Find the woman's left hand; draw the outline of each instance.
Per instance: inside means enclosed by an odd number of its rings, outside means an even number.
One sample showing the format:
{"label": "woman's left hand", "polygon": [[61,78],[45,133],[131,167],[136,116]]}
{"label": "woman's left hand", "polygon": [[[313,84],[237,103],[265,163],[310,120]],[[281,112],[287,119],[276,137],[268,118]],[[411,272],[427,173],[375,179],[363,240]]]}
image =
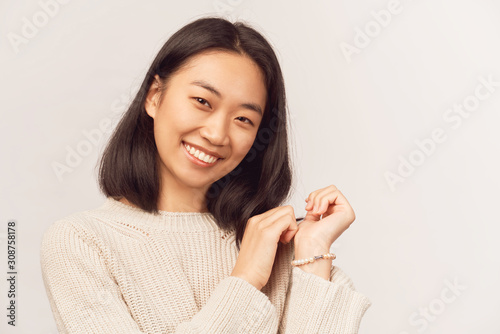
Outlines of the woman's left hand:
{"label": "woman's left hand", "polygon": [[304,220],[298,224],[298,228],[294,238],[294,242],[295,248],[300,247],[312,247],[322,249],[328,252],[333,243],[351,224],[356,218],[352,207],[344,196],[333,184],[329,186],[312,192],[306,199],[307,204],[306,206],[307,214]]}

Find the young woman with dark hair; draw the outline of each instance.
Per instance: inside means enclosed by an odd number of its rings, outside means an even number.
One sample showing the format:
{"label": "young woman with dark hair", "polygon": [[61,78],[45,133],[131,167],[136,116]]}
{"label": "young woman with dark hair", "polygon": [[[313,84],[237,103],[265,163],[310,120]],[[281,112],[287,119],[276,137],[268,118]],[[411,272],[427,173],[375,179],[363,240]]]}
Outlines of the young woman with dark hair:
{"label": "young woman with dark hair", "polygon": [[357,333],[361,319],[371,303],[367,297],[355,290],[351,279],[332,262],[336,255],[329,253],[331,245],[355,219],[354,211],[340,191],[333,185],[312,192],[306,200],[307,215],[298,225],[292,206],[282,204],[289,199],[292,181],[287,134],[287,108],[283,76],[273,49],[263,36],[247,24],[210,17],[196,20],[173,34],[156,56],[137,94],[113,133],[100,161],[99,185],[107,200],[99,208],[76,213],[53,223],[44,234],[41,249],[41,266],[46,289],[59,332],[71,333]]}

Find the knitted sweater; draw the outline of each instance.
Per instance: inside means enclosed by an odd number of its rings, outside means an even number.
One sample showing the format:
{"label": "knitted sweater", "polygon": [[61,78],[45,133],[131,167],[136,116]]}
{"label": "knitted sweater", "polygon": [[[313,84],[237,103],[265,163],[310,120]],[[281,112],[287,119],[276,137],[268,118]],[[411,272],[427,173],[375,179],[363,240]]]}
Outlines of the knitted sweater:
{"label": "knitted sweater", "polygon": [[293,241],[285,245],[279,243],[271,275],[267,284],[260,291],[242,278],[230,276],[238,256],[234,231],[223,231],[216,225],[213,215],[207,212],[165,212],[155,215],[108,197],[100,207],[70,215],[51,224],[44,232],[41,244],[40,260],[44,284],[59,333],[216,333],[357,333],[362,317],[372,303],[368,298],[356,290],[350,278],[338,266],[332,265],[330,280],[306,272],[299,267],[292,267],[290,263],[293,258]]}

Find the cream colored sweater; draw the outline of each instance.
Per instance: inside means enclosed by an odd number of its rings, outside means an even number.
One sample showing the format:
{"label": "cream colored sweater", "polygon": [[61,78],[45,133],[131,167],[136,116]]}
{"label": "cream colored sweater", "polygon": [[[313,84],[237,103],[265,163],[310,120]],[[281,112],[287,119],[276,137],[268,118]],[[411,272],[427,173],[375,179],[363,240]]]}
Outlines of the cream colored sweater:
{"label": "cream colored sweater", "polygon": [[155,215],[107,197],[103,205],[96,209],[75,213],[53,223],[45,230],[41,245],[40,260],[45,288],[58,329],[62,333],[256,333],[357,333],[362,317],[372,303],[367,297],[356,291],[350,278],[338,267],[333,264],[329,281],[290,265],[293,255],[293,242],[286,245],[279,244],[271,276],[266,286],[259,290],[242,278],[230,276],[238,255],[234,232],[226,232],[218,228],[211,213],[179,212],[165,212]]}

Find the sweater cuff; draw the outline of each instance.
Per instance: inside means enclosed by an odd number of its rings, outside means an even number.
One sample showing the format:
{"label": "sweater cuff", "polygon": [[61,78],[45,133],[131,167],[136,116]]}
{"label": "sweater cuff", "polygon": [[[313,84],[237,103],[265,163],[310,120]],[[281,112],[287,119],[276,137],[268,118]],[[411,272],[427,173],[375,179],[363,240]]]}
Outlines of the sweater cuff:
{"label": "sweater cuff", "polygon": [[[364,295],[353,289],[352,285],[343,279],[330,281],[324,279],[314,274],[306,272],[298,267],[294,267],[292,271],[292,277],[289,303],[290,302],[297,313],[289,316],[301,318],[299,327],[304,328],[313,328],[317,329],[321,332],[338,333],[357,333],[362,318],[367,309],[371,306],[371,301]],[[332,269],[332,273],[336,272]]]}
{"label": "sweater cuff", "polygon": [[229,276],[220,281],[220,282],[213,291],[205,306],[187,323],[181,324],[177,329],[178,331],[187,330],[195,332],[201,331],[210,333],[266,333],[275,332],[278,326],[278,319],[276,307],[272,304],[267,295],[266,295],[244,279],[233,276]]}
{"label": "sweater cuff", "polygon": [[335,265],[332,265],[330,275],[330,282],[343,285],[355,290],[354,284],[351,278],[339,267]]}

